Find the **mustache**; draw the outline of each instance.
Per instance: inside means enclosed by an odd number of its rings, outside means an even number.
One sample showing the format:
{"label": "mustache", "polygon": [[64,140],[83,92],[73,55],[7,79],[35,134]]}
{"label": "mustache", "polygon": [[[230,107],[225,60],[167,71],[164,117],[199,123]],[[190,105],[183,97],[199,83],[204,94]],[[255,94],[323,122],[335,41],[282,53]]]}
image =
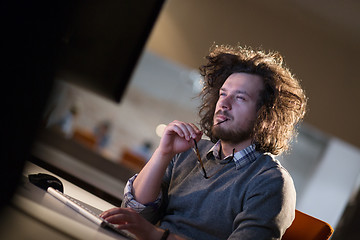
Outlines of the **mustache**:
{"label": "mustache", "polygon": [[220,110],[216,112],[215,115],[215,116],[222,115],[228,118],[228,119],[232,119],[232,115],[227,111]]}
{"label": "mustache", "polygon": [[231,119],[232,119],[232,116],[226,111],[218,110],[220,111],[216,112],[215,116],[220,115],[227,117],[223,120],[212,125],[214,126],[218,125]]}

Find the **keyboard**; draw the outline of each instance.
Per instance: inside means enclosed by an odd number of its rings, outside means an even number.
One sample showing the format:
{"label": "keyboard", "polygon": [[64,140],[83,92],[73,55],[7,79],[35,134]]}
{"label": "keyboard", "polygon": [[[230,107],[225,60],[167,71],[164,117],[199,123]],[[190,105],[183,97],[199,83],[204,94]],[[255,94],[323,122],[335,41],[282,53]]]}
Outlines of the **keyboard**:
{"label": "keyboard", "polygon": [[95,213],[91,210],[86,207],[78,201],[75,199],[51,187],[48,187],[47,192],[57,199],[65,204],[77,212],[90,220],[99,226],[116,232],[128,239],[132,239],[132,240],[136,239],[134,235],[126,231],[118,229],[115,224],[110,223],[104,219],[100,217]]}

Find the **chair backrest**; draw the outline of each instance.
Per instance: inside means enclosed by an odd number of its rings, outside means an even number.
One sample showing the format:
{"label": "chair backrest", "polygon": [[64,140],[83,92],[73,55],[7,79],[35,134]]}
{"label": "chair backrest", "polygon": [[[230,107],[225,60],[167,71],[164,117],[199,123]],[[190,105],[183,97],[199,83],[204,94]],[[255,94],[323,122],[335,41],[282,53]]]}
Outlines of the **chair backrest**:
{"label": "chair backrest", "polygon": [[306,214],[298,210],[296,210],[295,214],[295,218],[292,224],[286,231],[281,240],[326,240],[330,238],[334,231],[332,227],[327,223],[323,221],[312,216]]}

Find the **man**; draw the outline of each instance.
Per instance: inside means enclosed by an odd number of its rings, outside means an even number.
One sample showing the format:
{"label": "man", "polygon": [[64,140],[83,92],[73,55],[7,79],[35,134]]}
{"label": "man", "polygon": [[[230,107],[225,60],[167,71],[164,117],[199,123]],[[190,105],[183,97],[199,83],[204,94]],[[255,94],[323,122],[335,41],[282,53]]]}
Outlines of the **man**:
{"label": "man", "polygon": [[[196,125],[175,120],[166,127],[158,147],[149,161],[139,174],[129,180],[125,189],[123,206],[128,208],[117,208],[106,211],[101,215],[108,221],[118,224],[120,229],[126,229],[132,232],[140,239],[280,239],[294,219],[296,196],[292,178],[274,157],[286,150],[295,130],[295,125],[304,117],[306,105],[306,97],[299,83],[285,66],[279,53],[267,53],[248,48],[225,46],[215,46],[207,58],[207,64],[201,67],[201,72],[205,79],[202,95],[202,104],[199,110],[201,131]],[[212,141],[201,139],[204,132]]]}

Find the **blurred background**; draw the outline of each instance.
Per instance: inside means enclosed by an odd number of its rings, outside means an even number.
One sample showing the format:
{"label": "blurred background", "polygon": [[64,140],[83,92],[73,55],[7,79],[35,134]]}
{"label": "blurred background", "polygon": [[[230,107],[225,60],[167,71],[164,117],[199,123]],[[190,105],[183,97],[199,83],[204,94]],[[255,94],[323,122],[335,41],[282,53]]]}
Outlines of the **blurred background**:
{"label": "blurred background", "polygon": [[[299,127],[299,135],[292,143],[292,151],[278,157],[293,176],[298,195],[297,208],[307,213],[330,223],[336,229],[333,239],[354,239],[360,236],[355,224],[359,219],[360,149],[359,126],[360,114],[356,106],[360,102],[358,69],[360,49],[360,23],[359,18],[360,2],[353,0],[314,1],[302,0],[251,1],[247,0],[167,0],[164,4],[129,81],[120,99],[104,94],[88,84],[86,79],[95,74],[96,65],[112,66],[103,72],[122,67],[101,60],[99,53],[120,54],[111,44],[99,44],[105,39],[115,39],[119,30],[114,26],[96,31],[104,16],[99,13],[93,21],[80,20],[87,17],[90,7],[79,14],[76,27],[86,30],[81,32],[84,41],[70,52],[67,64],[56,77],[55,84],[43,115],[44,126],[33,149],[34,155],[41,158],[45,143],[80,159],[85,150],[95,154],[96,162],[105,161],[125,166],[131,172],[137,172],[147,161],[158,144],[165,125],[175,119],[197,123],[198,94],[202,86],[198,69],[213,44],[237,44],[279,51],[284,57],[286,64],[301,81],[309,99],[308,111],[304,121]],[[93,64],[95,58],[98,63],[81,69],[81,75],[72,68],[79,62]],[[98,68],[99,78],[107,76]],[[78,149],[69,148],[75,143],[80,145]],[[76,152],[81,148],[82,155]]]}

